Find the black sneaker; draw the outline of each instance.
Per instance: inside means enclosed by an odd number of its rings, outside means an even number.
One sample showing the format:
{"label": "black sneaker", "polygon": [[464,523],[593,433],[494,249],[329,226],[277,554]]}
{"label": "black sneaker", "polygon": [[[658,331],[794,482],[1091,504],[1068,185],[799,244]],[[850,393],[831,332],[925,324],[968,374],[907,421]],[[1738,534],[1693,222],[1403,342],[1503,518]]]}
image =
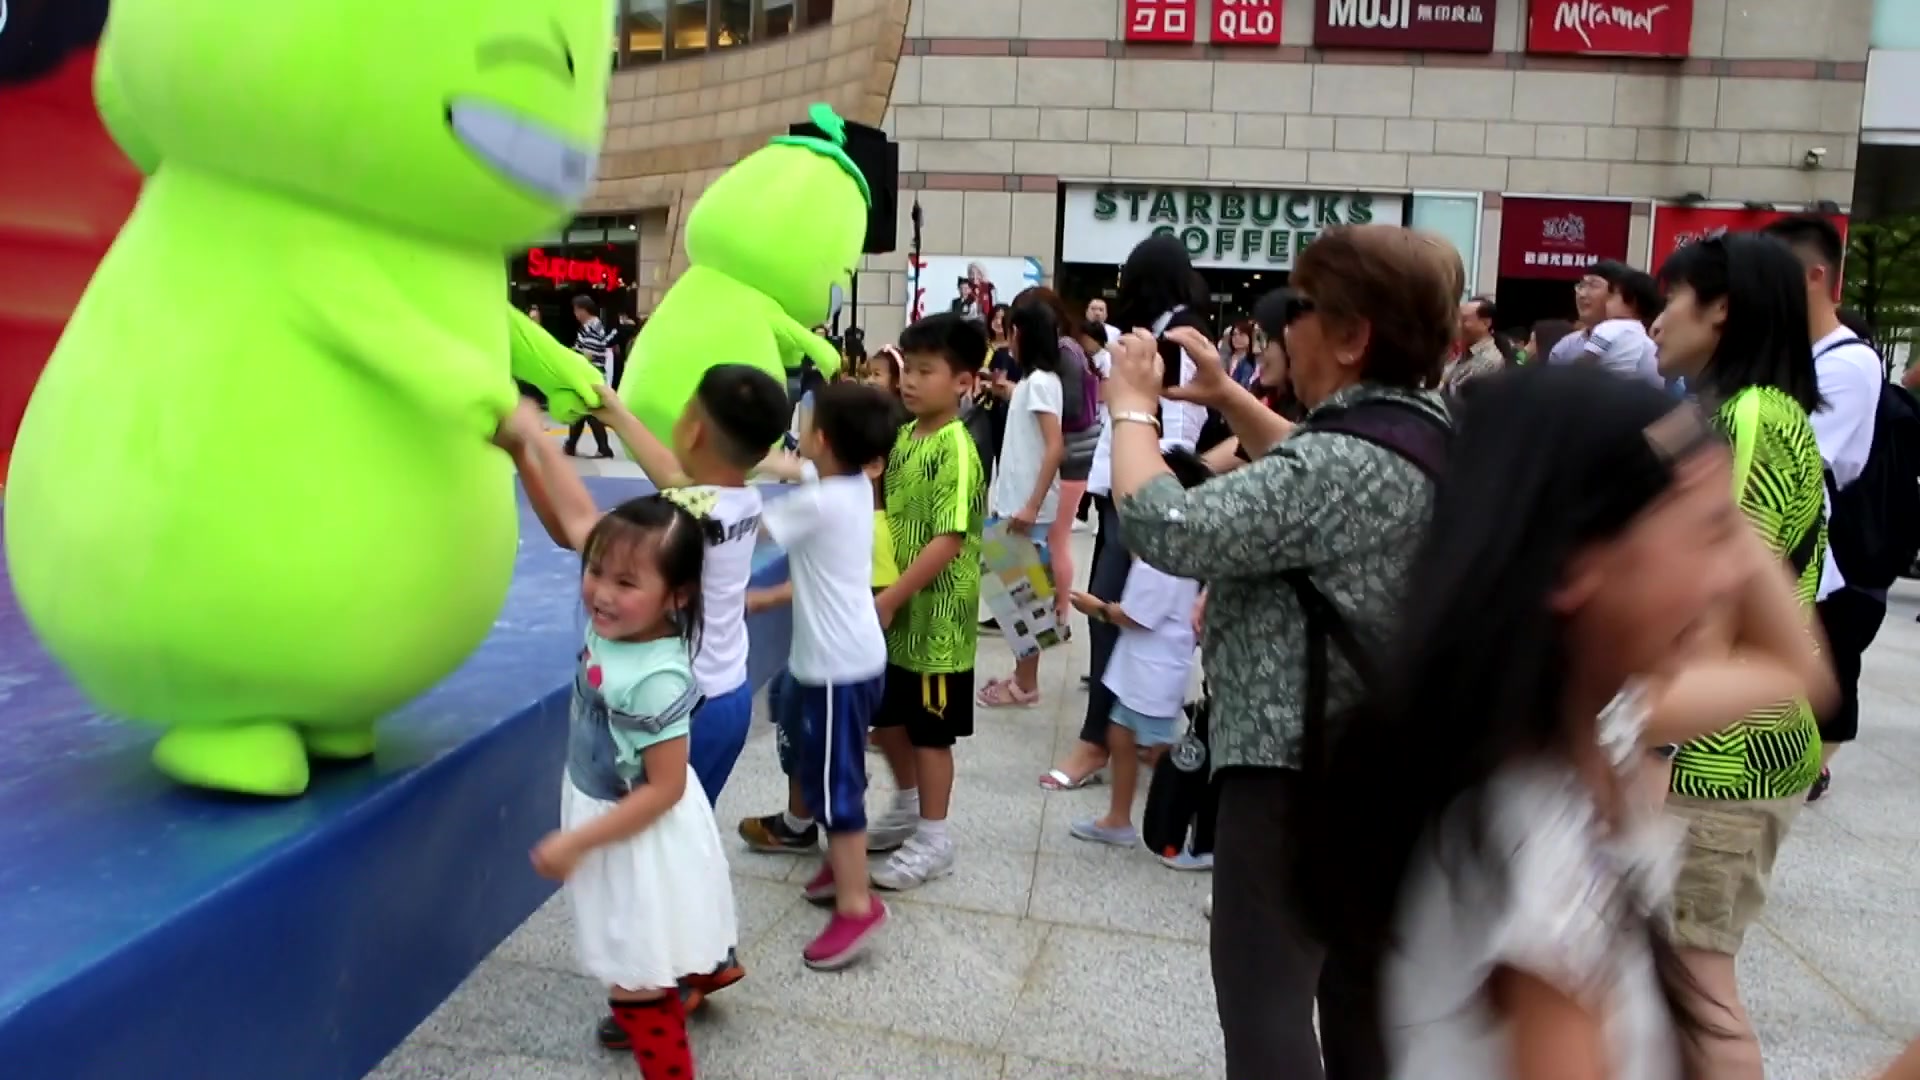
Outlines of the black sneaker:
{"label": "black sneaker", "polygon": [[819,830],[817,824],[810,824],[804,829],[796,831],[787,826],[784,813],[777,813],[763,817],[742,819],[738,827],[738,833],[750,849],[757,852],[777,854],[812,853],[819,849]]}
{"label": "black sneaker", "polygon": [[1809,804],[1815,802],[1822,798],[1829,790],[1832,780],[1830,769],[1823,768],[1819,776],[1808,792],[1806,800]]}
{"label": "black sneaker", "polygon": [[605,1049],[612,1051],[631,1051],[631,1043],[629,1037],[613,1016],[609,1015],[603,1018],[598,1025],[596,1033],[599,1044]]}

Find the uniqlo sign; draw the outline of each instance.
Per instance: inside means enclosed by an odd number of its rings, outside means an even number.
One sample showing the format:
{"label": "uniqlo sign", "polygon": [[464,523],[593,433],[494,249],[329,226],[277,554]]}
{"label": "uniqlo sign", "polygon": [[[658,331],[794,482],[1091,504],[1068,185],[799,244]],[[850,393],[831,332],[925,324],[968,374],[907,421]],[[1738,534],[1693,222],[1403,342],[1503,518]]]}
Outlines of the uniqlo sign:
{"label": "uniqlo sign", "polygon": [[1125,40],[1129,42],[1154,42],[1193,43],[1196,39],[1196,0],[1127,0],[1125,8],[1126,27]]}
{"label": "uniqlo sign", "polygon": [[1694,0],[1528,0],[1527,52],[1541,54],[1606,55],[1675,58],[1689,56]]}
{"label": "uniqlo sign", "polygon": [[1226,45],[1278,45],[1281,39],[1281,13],[1279,0],[1213,0],[1212,43]]}

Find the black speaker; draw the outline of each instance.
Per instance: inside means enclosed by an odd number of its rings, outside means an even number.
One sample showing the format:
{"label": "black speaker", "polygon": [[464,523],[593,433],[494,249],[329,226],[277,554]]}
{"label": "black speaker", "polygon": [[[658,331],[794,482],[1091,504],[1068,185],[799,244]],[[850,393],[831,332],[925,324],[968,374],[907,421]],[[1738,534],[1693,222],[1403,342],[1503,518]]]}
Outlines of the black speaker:
{"label": "black speaker", "polygon": [[[899,163],[899,147],[879,129],[848,121],[845,125],[845,152],[862,173],[869,186],[871,202],[863,251],[869,254],[881,254],[893,252],[896,246]],[[824,133],[811,122],[791,125],[789,134],[824,139]]]}

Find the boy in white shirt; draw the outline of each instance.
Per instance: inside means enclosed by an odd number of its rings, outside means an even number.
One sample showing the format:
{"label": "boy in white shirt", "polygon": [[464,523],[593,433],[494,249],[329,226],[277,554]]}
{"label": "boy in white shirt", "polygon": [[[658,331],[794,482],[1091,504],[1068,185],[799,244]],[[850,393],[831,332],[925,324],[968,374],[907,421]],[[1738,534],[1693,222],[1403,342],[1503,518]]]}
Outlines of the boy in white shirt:
{"label": "boy in white shirt", "polygon": [[[1119,628],[1118,640],[1101,680],[1114,697],[1107,734],[1112,787],[1108,814],[1074,822],[1069,829],[1074,838],[1123,847],[1139,846],[1141,838],[1130,819],[1139,773],[1138,747],[1147,747],[1156,763],[1161,752],[1176,740],[1196,653],[1194,615],[1202,587],[1199,582],[1166,574],[1135,558],[1130,564],[1120,600],[1106,602],[1088,593],[1074,592],[1073,605],[1091,620],[1112,623]],[[1190,452],[1172,451],[1164,455],[1169,466],[1186,487],[1197,486],[1211,474]]]}
{"label": "boy in white shirt", "polygon": [[865,468],[885,456],[895,439],[891,413],[885,392],[858,383],[833,383],[816,390],[810,426],[801,434],[799,452],[811,464],[805,484],[766,505],[761,518],[769,535],[786,550],[793,597],[792,637],[789,667],[800,701],[802,736],[796,777],[809,813],[828,834],[828,860],[802,891],[813,902],[832,902],[836,911],[824,930],[803,952],[804,963],[817,970],[839,970],[858,960],[888,917],[886,906],[870,892],[867,858],[865,749],[870,721],[882,697],[888,651],[872,592],[875,509],[873,483]]}

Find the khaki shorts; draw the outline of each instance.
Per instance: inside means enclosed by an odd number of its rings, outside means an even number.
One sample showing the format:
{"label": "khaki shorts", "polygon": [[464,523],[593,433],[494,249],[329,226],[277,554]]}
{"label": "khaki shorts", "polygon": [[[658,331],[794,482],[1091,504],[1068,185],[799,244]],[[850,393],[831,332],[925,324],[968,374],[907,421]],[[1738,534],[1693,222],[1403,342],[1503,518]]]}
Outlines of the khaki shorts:
{"label": "khaki shorts", "polygon": [[1794,818],[1805,803],[1804,795],[1765,801],[1734,801],[1695,799],[1674,794],[1667,797],[1667,810],[1688,824],[1682,863],[1673,893],[1673,942],[1679,947],[1736,956],[1748,928],[1757,920],[1764,906],[1776,856]]}

